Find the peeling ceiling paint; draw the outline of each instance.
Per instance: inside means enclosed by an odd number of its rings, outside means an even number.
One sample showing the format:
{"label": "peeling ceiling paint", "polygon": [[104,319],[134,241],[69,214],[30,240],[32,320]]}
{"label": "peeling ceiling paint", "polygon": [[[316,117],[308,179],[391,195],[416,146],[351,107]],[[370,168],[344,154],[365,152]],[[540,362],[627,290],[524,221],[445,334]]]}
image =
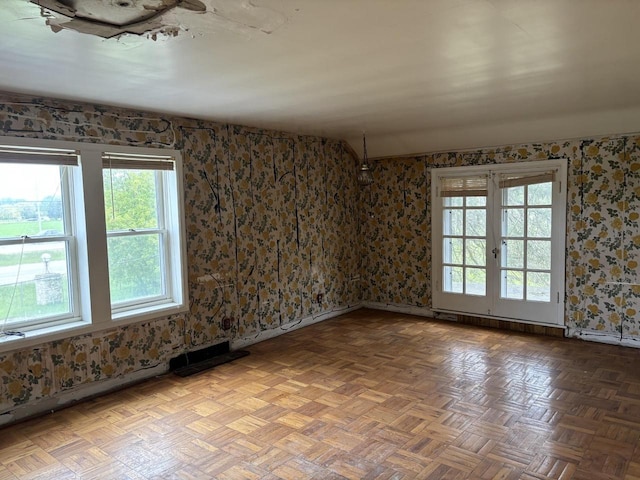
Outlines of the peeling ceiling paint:
{"label": "peeling ceiling paint", "polygon": [[[210,34],[220,30],[230,31],[248,36],[254,32],[265,34],[271,34],[287,22],[287,16],[274,9],[254,4],[251,0],[59,0],[28,0],[41,7],[41,14],[46,20],[46,24],[56,33],[64,29],[72,30],[109,39],[126,35],[144,36],[155,41],[160,36],[175,36],[182,31],[190,31],[192,36]],[[204,20],[199,21],[194,14],[206,14]]]}
{"label": "peeling ceiling paint", "polygon": [[[295,0],[199,0],[205,11],[184,8],[194,2],[136,0],[135,5],[175,6],[137,23],[158,22],[146,32],[96,35],[97,21],[78,16],[75,11],[95,12],[89,0],[57,0],[58,11],[45,7],[45,0],[0,0],[0,90],[100,103],[230,123],[345,139],[358,151],[362,152],[362,132],[366,130],[368,153],[372,157],[640,131],[640,28],[640,1],[622,0]],[[83,21],[94,29],[91,36],[70,28],[70,21]],[[45,22],[61,31],[54,34]]]}
{"label": "peeling ceiling paint", "polygon": [[107,38],[111,38],[125,34],[134,34],[141,35],[152,31],[150,37],[155,40],[155,36],[159,33],[174,35],[180,30],[174,25],[167,25],[164,21],[164,15],[174,8],[183,9],[190,12],[203,13],[207,11],[207,7],[199,0],[29,0],[42,8],[42,15],[47,19],[47,23],[55,33],[65,28],[83,33]]}

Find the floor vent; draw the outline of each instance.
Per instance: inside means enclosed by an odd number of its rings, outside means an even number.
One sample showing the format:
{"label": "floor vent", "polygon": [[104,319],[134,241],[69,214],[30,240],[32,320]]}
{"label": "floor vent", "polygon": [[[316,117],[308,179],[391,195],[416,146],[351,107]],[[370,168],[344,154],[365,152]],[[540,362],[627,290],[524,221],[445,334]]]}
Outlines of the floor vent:
{"label": "floor vent", "polygon": [[177,376],[186,377],[201,372],[214,367],[249,355],[249,351],[241,350],[230,351],[229,342],[223,342],[223,343],[192,352],[188,352],[170,360],[170,368]]}

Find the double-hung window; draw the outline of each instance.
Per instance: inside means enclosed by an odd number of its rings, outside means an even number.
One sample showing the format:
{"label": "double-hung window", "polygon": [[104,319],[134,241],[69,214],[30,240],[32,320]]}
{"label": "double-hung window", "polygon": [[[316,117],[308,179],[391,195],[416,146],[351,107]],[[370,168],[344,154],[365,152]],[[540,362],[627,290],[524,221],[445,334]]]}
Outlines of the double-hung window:
{"label": "double-hung window", "polygon": [[114,323],[129,323],[185,311],[187,307],[185,237],[180,153],[172,150],[0,137],[0,350],[51,339],[113,327]]}
{"label": "double-hung window", "polygon": [[552,160],[523,164],[432,169],[433,272],[433,310],[463,313],[520,320],[537,323],[559,325],[563,323],[564,309],[564,256],[566,209],[566,160]]}
{"label": "double-hung window", "polygon": [[114,312],[124,312],[133,308],[165,302],[171,294],[173,279],[172,273],[174,266],[170,256],[170,233],[168,228],[177,213],[171,206],[172,189],[170,180],[175,169],[175,163],[173,157],[145,156],[111,153],[104,153],[103,158],[103,182],[109,268],[109,279],[112,308]]}
{"label": "double-hung window", "polygon": [[71,320],[78,315],[78,293],[74,290],[76,282],[76,264],[74,225],[72,218],[73,204],[70,192],[72,170],[79,168],[78,152],[73,150],[38,148],[14,148],[0,145],[0,316],[1,332],[15,334],[26,328],[33,328],[43,324],[55,324]]}

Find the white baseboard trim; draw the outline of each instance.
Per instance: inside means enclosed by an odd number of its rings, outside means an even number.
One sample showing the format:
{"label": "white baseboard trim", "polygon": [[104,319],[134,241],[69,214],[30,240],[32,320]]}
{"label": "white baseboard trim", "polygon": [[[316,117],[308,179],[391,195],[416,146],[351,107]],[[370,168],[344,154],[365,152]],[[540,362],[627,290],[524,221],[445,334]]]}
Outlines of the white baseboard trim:
{"label": "white baseboard trim", "polygon": [[306,317],[291,323],[273,329],[262,331],[256,334],[233,340],[230,343],[231,350],[235,350],[276,337],[295,330],[332,318],[363,308],[361,303],[353,305],[349,305],[345,307],[333,309],[333,310]]}
{"label": "white baseboard trim", "polygon": [[73,389],[59,393],[52,397],[48,397],[40,399],[28,404],[18,406],[7,412],[0,415],[0,426],[2,426],[32,417],[55,411],[82,400],[99,395],[103,395],[120,389],[129,385],[166,373],[169,369],[169,365],[166,361],[158,365],[133,372],[126,375],[89,383]]}
{"label": "white baseboard trim", "polygon": [[581,329],[571,327],[567,327],[566,336],[570,338],[575,338],[588,341],[635,348],[640,348],[640,338],[624,337],[610,333],[603,333],[595,331],[585,331]]}
{"label": "white baseboard trim", "polygon": [[402,313],[433,318],[437,318],[451,320],[456,320],[454,316],[450,318],[444,314],[439,314],[426,307],[421,307],[409,305],[383,303],[379,302],[363,302],[362,305],[365,308],[371,308],[369,309],[388,311],[398,313]]}

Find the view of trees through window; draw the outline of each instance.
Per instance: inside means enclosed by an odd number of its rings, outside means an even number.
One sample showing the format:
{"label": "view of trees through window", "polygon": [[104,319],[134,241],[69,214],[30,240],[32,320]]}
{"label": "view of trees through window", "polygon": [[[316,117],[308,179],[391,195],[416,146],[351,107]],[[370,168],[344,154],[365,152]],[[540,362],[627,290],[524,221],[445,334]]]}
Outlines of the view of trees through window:
{"label": "view of trees through window", "polygon": [[108,236],[109,277],[112,304],[128,302],[150,297],[162,296],[165,291],[163,280],[163,270],[162,233],[159,222],[160,215],[158,198],[159,178],[163,173],[151,170],[116,169],[104,168],[103,175],[105,213]]}
{"label": "view of trees through window", "polygon": [[561,324],[564,320],[563,300],[564,290],[564,246],[566,227],[566,159],[550,159],[532,163],[486,165],[436,168],[432,170],[432,308],[436,311],[461,312],[527,321],[536,323]]}
{"label": "view of trees through window", "polygon": [[486,295],[486,227],[486,196],[463,196],[443,198],[445,207],[443,213],[444,227],[443,231],[444,261],[444,289],[449,292],[476,295]]}
{"label": "view of trees through window", "polygon": [[[70,238],[65,230],[63,199],[61,188],[61,174],[67,166],[0,164],[0,322],[19,322],[65,314],[71,311],[69,285],[68,242]],[[115,304],[164,295],[162,243],[159,221],[157,184],[158,172],[120,169],[104,169],[105,213],[108,233],[109,277],[112,302]]]}
{"label": "view of trees through window", "polygon": [[[500,242],[501,262],[501,297],[511,299],[523,299],[535,301],[550,301],[552,198],[552,182],[537,184],[517,186],[501,189],[502,203],[502,232]],[[443,197],[443,278],[445,291],[473,295],[486,295],[487,235],[486,196]]]}
{"label": "view of trees through window", "polygon": [[502,277],[502,297],[512,299],[525,299],[535,301],[550,301],[552,200],[552,182],[513,187],[504,189],[502,197],[503,226],[501,267]]}

